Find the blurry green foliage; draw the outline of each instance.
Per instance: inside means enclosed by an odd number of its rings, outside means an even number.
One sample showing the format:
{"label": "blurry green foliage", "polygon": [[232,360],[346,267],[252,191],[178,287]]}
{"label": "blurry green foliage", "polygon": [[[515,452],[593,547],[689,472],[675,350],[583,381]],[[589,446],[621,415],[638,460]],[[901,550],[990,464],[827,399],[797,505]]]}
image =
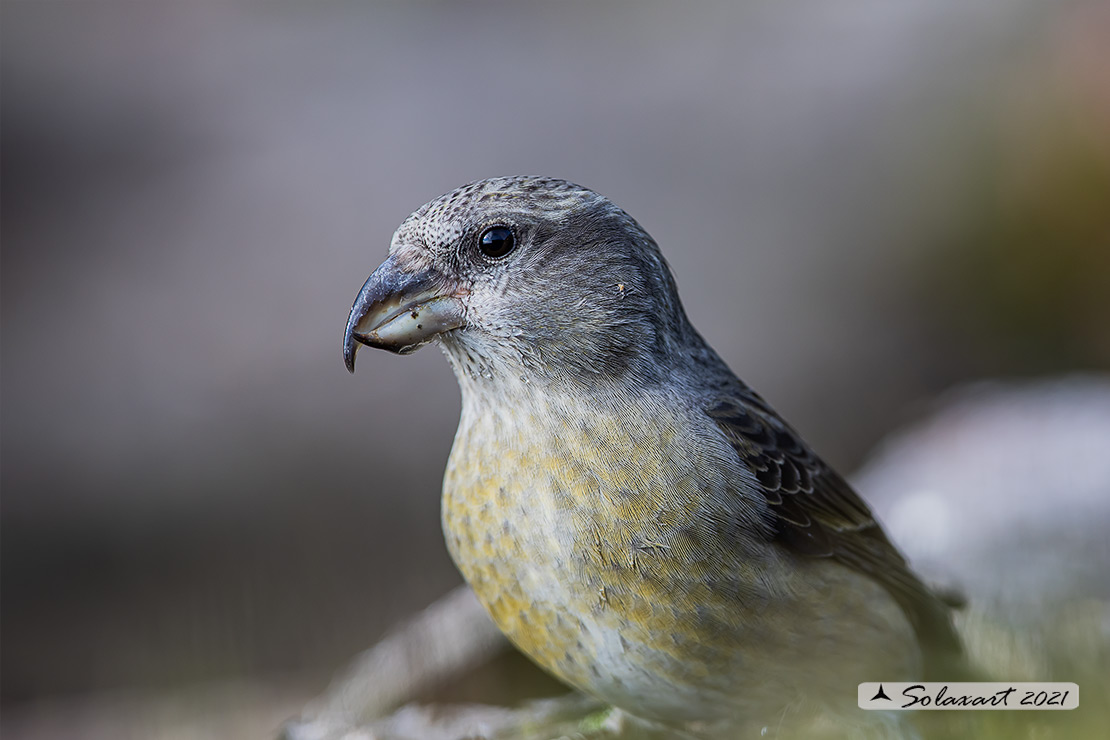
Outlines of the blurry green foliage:
{"label": "blurry green foliage", "polygon": [[[980,176],[970,185],[963,224],[927,276],[928,299],[937,305],[946,330],[968,344],[971,356],[981,358],[983,373],[1040,373],[1084,367],[1110,368],[1110,117],[1097,96],[1066,88],[1034,91],[1022,88],[1019,99],[996,106],[982,155]],[[1021,85],[1037,85],[1026,79]]]}

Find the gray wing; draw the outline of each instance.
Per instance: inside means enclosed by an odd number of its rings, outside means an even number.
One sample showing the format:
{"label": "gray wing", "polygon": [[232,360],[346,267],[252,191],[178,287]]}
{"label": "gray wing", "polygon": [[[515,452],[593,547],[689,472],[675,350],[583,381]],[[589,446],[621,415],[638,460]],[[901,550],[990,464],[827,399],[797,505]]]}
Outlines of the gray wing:
{"label": "gray wing", "polygon": [[910,570],[904,557],[887,537],[865,503],[839,474],[817,457],[798,435],[760,397],[745,386],[713,398],[705,411],[715,422],[746,465],[754,472],[768,505],[769,525],[775,540],[801,555],[819,558],[831,558],[871,578],[883,585],[906,613],[930,664],[948,666],[962,651],[952,624],[949,607]]}

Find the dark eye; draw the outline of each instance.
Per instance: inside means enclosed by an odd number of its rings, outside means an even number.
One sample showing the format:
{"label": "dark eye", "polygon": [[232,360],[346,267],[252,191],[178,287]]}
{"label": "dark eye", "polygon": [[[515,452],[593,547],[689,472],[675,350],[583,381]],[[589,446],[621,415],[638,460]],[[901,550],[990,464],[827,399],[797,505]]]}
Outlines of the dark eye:
{"label": "dark eye", "polygon": [[509,254],[516,247],[513,232],[506,226],[491,226],[481,233],[478,242],[481,252],[489,258],[501,258]]}

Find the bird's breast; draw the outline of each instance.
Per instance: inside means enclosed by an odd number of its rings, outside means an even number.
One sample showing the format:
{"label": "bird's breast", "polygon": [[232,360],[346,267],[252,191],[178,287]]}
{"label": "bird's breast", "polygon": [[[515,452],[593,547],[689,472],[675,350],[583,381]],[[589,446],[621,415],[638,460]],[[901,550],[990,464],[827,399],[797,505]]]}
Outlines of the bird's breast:
{"label": "bird's breast", "polygon": [[[767,551],[752,533],[759,512],[735,490],[735,473],[704,438],[684,427],[681,416],[658,405],[617,415],[598,403],[580,413],[568,409],[566,402],[506,407],[465,406],[444,480],[443,522],[449,550],[463,574],[500,628],[525,652],[568,682],[611,698],[673,693],[677,677],[693,672],[691,684],[709,681],[722,654],[718,638],[736,639],[738,630],[731,621],[742,603],[758,609],[770,596],[760,572]],[[644,690],[652,675],[670,678],[659,692]]]}

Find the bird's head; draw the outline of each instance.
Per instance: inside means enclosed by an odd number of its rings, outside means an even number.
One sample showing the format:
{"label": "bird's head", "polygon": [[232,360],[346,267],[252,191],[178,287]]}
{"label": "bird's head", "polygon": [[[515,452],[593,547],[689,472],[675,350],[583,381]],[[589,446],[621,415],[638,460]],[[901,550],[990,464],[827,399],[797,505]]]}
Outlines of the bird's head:
{"label": "bird's head", "polygon": [[510,375],[527,379],[575,379],[584,382],[630,375],[648,381],[666,370],[665,360],[690,332],[670,273],[654,241],[629,215],[595,192],[561,180],[533,177],[504,177],[473,182],[432,201],[410,215],[394,233],[388,259],[367,279],[350,312],[344,339],[344,360],[352,373],[359,344],[406,354],[433,340],[442,344],[461,379]]}

